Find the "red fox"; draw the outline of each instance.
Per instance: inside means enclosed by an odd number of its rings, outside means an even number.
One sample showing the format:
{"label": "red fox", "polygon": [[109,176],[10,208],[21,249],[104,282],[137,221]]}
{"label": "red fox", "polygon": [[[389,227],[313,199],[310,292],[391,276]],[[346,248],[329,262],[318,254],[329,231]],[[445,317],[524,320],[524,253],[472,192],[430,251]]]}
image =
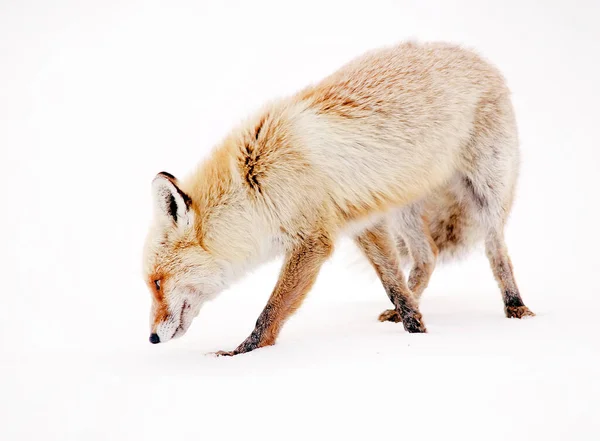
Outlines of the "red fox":
{"label": "red fox", "polygon": [[[351,235],[378,275],[393,306],[378,318],[402,323],[406,331],[413,333],[427,332],[417,302],[429,281],[438,257],[452,257],[481,240],[502,293],[506,317],[518,318],[535,315],[522,302],[502,233],[511,208],[519,169],[518,135],[509,91],[499,71],[473,52],[444,43],[406,43],[366,53],[318,83],[294,95],[272,102],[231,132],[187,179],[180,181],[167,172],[158,173],[152,183],[155,213],[144,251],[144,276],[152,294],[150,342],[164,342],[184,334],[206,300],[211,299],[255,266],[280,254],[285,258],[278,281],[251,334],[233,351],[221,351],[219,355],[235,355],[274,344],[284,322],[301,304],[341,234]],[[402,271],[402,262],[407,259],[413,262],[407,281]]]}

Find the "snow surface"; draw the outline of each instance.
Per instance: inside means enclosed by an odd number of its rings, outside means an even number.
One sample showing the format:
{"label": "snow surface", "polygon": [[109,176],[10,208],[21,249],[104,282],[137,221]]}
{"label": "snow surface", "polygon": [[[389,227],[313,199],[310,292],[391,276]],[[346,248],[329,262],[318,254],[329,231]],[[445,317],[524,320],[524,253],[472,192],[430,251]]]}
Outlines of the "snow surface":
{"label": "snow surface", "polygon": [[[329,439],[600,440],[600,344],[598,269],[598,153],[599,4],[591,1],[506,2],[368,2],[226,3],[105,1],[101,2],[13,0],[0,3],[0,138],[2,173],[0,336],[0,440]],[[243,117],[269,99],[292,92],[319,79],[362,51],[408,38],[455,41],[475,47],[503,70],[513,91],[523,150],[522,179],[506,237],[523,297],[537,317],[521,321],[504,319],[500,296],[482,251],[437,270],[421,304],[429,334],[409,336],[400,325],[377,322],[376,316],[390,305],[372,271],[349,242],[342,242],[301,309],[285,326],[277,345],[232,358],[214,358],[206,353],[234,348],[249,333],[276,280],[279,262],[270,262],[204,308],[186,336],[162,346],[148,344],[149,295],[141,277],[141,248],[150,216],[150,182],[157,171],[185,174]]]}

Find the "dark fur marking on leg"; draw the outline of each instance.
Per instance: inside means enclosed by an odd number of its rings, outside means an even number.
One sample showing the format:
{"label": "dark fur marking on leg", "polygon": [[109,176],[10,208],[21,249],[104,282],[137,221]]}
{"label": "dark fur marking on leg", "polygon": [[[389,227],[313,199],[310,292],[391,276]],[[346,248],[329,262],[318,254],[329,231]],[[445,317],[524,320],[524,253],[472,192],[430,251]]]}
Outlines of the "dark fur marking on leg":
{"label": "dark fur marking on leg", "polygon": [[251,334],[233,351],[237,354],[248,352],[258,348],[269,325],[272,320],[271,316],[272,316],[273,309],[271,305],[266,305],[256,322],[255,327]]}
{"label": "dark fur marking on leg", "polygon": [[509,291],[505,291],[503,296],[504,298],[504,302],[506,307],[517,307],[524,306],[524,304],[519,294],[520,293],[516,293]]}
{"label": "dark fur marking on leg", "polygon": [[410,304],[410,300],[406,298],[405,294],[398,292],[394,286],[386,286],[386,292],[391,301],[394,305],[400,316],[406,331],[412,333],[426,332],[426,328],[422,321],[422,316],[414,306]]}
{"label": "dark fur marking on leg", "polygon": [[473,183],[471,179],[465,176],[463,179],[466,189],[468,190],[479,209],[485,208],[487,205],[487,200],[482,196],[478,192]]}
{"label": "dark fur marking on leg", "polygon": [[422,317],[420,313],[419,313],[409,317],[403,319],[403,324],[406,331],[410,333],[427,333],[426,329],[422,321]]}

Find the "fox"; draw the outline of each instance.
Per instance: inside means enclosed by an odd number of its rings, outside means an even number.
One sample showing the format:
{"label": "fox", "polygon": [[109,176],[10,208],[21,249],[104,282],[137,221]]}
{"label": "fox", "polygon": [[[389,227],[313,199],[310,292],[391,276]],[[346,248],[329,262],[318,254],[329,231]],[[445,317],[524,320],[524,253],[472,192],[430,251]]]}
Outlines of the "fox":
{"label": "fox", "polygon": [[[455,258],[481,242],[502,295],[506,318],[521,318],[535,315],[524,303],[518,289],[504,237],[504,228],[513,204],[520,164],[518,132],[510,91],[500,71],[473,50],[445,42],[404,42],[364,53],[319,82],[286,97],[272,100],[235,127],[185,179],[179,180],[167,172],[159,172],[152,181],[153,217],[143,250],[143,275],[151,294],[150,343],[163,343],[185,334],[204,303],[212,299],[257,266],[276,257],[284,257],[279,278],[250,335],[233,350],[215,352],[223,357],[241,354],[274,344],[284,323],[299,308],[340,236],[350,236],[376,273],[393,307],[381,313],[379,320],[401,323],[408,333],[428,332],[418,305],[438,261]],[[410,265],[407,278],[403,268]]]}

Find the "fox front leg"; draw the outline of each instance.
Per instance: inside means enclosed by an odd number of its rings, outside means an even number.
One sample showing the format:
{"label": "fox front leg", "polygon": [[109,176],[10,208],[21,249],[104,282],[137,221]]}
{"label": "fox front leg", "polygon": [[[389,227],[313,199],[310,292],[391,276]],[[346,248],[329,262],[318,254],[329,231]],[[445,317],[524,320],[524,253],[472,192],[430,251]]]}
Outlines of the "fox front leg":
{"label": "fox front leg", "polygon": [[308,292],[314,283],[322,265],[331,254],[333,247],[332,241],[325,233],[319,233],[311,236],[288,252],[277,283],[269,300],[259,317],[251,334],[233,351],[219,351],[215,355],[230,356],[248,352],[261,347],[273,345],[285,321],[299,308]]}

